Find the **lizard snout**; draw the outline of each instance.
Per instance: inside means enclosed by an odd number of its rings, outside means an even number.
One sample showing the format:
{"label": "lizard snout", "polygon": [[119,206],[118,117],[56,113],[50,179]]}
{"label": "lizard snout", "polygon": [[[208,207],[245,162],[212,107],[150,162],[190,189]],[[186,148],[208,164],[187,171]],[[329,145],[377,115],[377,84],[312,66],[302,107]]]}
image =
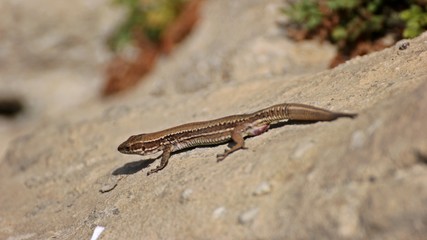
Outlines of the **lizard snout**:
{"label": "lizard snout", "polygon": [[122,153],[131,153],[131,147],[128,143],[127,141],[125,142],[124,142],[118,146],[117,150]]}

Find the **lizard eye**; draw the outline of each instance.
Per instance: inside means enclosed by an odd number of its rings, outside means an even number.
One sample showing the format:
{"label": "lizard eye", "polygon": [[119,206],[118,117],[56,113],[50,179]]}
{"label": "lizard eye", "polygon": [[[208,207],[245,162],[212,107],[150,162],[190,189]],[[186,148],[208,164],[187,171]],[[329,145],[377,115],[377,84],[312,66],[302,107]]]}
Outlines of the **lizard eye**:
{"label": "lizard eye", "polygon": [[120,146],[119,144],[118,151],[123,153],[127,153],[131,151],[131,147],[125,142],[126,143],[122,143]]}
{"label": "lizard eye", "polygon": [[122,146],[119,150],[119,151],[124,152],[126,153],[131,151],[131,147],[129,146]]}

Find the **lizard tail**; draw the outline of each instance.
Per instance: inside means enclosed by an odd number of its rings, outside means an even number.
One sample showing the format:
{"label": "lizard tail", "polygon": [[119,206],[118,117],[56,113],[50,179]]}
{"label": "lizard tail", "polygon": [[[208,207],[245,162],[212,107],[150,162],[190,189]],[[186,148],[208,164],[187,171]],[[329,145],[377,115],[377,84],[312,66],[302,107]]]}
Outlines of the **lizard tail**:
{"label": "lizard tail", "polygon": [[292,120],[315,121],[331,121],[341,117],[350,118],[354,118],[358,115],[353,113],[348,113],[334,112],[324,109],[307,105],[301,104],[284,104],[283,109],[284,115],[286,115],[288,119]]}
{"label": "lizard tail", "polygon": [[285,103],[276,105],[263,109],[252,114],[255,120],[260,117],[264,122],[269,123],[277,121],[286,120],[309,121],[331,121],[340,118],[344,117],[349,118],[353,118],[357,116],[357,114],[349,113],[334,112],[324,109],[312,106],[302,104],[290,103]]}

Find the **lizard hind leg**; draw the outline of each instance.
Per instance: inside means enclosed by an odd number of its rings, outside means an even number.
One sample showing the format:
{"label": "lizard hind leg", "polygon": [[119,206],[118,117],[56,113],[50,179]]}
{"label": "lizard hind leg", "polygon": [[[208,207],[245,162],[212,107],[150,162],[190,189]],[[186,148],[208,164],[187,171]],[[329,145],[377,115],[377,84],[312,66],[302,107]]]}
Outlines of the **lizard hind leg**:
{"label": "lizard hind leg", "polygon": [[265,124],[258,126],[254,126],[251,124],[246,124],[238,126],[231,132],[231,137],[234,142],[236,143],[234,146],[227,150],[225,150],[223,154],[218,154],[217,157],[217,162],[221,161],[227,157],[230,154],[240,149],[247,149],[244,145],[244,137],[247,136],[254,136],[259,135],[267,131],[269,127],[269,124]]}
{"label": "lizard hind leg", "polygon": [[232,140],[236,143],[234,146],[229,149],[225,150],[223,154],[218,154],[217,157],[217,162],[219,162],[225,159],[231,153],[240,149],[245,149],[244,142],[244,137],[241,131],[241,130],[234,129],[231,134],[231,136]]}

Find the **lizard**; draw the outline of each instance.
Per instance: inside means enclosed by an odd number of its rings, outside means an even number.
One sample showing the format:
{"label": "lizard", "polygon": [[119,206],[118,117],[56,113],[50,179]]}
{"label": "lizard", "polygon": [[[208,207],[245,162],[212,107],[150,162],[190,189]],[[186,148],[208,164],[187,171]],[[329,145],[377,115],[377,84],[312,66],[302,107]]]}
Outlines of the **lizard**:
{"label": "lizard", "polygon": [[157,172],[165,168],[172,153],[181,150],[199,146],[216,145],[232,141],[236,144],[217,156],[218,163],[223,160],[232,153],[240,149],[247,149],[244,145],[244,138],[259,135],[267,131],[271,125],[290,120],[305,121],[332,121],[340,117],[353,118],[358,115],[351,113],[334,112],[324,109],[304,104],[290,103],[282,103],[252,113],[233,115],[207,121],[194,122],[181,125],[156,132],[133,135],[118,146],[118,151],[124,154],[128,154],[147,155],[162,152],[160,164],[156,167],[150,170],[147,175]]}

